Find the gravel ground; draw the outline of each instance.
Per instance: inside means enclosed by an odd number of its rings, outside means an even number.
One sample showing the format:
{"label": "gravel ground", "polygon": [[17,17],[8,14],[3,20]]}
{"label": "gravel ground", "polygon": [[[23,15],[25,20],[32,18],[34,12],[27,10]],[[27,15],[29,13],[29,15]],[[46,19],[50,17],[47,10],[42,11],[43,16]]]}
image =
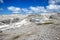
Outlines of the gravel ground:
{"label": "gravel ground", "polygon": [[1,33],[0,34],[0,40],[60,40],[60,25],[52,24],[48,24],[44,25],[46,24],[42,25],[38,25],[38,26],[34,24],[33,25],[31,24],[29,25],[22,25],[22,27],[13,29],[6,30]]}

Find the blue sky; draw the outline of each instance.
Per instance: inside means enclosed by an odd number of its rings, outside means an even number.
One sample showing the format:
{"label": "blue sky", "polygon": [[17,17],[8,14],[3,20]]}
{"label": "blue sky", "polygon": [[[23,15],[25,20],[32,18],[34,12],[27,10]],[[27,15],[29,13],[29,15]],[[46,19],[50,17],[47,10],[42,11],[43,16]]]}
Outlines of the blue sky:
{"label": "blue sky", "polygon": [[[48,9],[48,12],[59,12],[60,10],[59,9],[60,8],[60,1],[58,0],[57,2],[56,0],[0,0],[0,14],[22,13],[21,14],[27,14],[27,13],[41,13],[41,12],[47,12]],[[58,6],[58,8],[56,6]],[[56,8],[56,9],[53,8]],[[50,10],[52,10],[50,11]],[[56,9],[57,9],[57,10]]]}
{"label": "blue sky", "polygon": [[27,7],[25,8],[32,6],[46,6],[48,4],[48,0],[4,0],[4,4],[3,2],[2,7],[5,6],[3,7],[11,6],[22,7],[20,8],[24,7],[22,8]]}

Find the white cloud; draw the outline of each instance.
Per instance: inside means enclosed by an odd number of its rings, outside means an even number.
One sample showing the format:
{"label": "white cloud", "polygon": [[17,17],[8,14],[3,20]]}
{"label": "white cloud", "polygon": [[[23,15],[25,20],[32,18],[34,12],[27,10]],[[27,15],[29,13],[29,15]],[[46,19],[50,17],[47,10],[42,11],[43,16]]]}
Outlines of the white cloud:
{"label": "white cloud", "polygon": [[31,9],[30,11],[28,7],[28,9],[26,8],[22,8],[22,11],[25,13],[29,13],[27,14],[32,13]]}
{"label": "white cloud", "polygon": [[12,6],[11,6],[7,8],[9,9],[8,10],[12,11],[12,13],[26,13],[24,14],[29,13],[27,14],[32,13],[36,13],[47,12],[45,8],[41,6],[34,7],[32,6],[28,8],[20,8]]}
{"label": "white cloud", "polygon": [[8,10],[12,11],[12,13],[20,13],[20,11],[21,9],[17,7],[11,6],[7,8],[9,9]]}
{"label": "white cloud", "polygon": [[3,0],[0,0],[1,3],[4,3]]}
{"label": "white cloud", "polygon": [[8,7],[8,10],[12,11],[12,13],[23,13],[27,14],[32,13],[39,13],[37,14],[41,13],[50,12],[55,12],[53,13],[58,12],[60,13],[60,5],[50,4],[47,6],[46,7],[46,8],[42,6],[39,6],[35,7],[31,6],[28,8],[20,8],[12,6]]}
{"label": "white cloud", "polygon": [[49,4],[59,4],[60,2],[60,0],[49,0]]}
{"label": "white cloud", "polygon": [[46,7],[46,8],[42,6],[32,7],[31,5],[30,10],[31,11],[33,12],[31,13],[40,13],[51,12],[55,13],[55,12],[59,13],[58,12],[60,13],[60,5],[50,4],[47,6]]}
{"label": "white cloud", "polygon": [[60,9],[60,5],[49,5],[48,4],[47,9]]}
{"label": "white cloud", "polygon": [[21,9],[25,12],[30,11],[28,9],[24,8]]}
{"label": "white cloud", "polygon": [[27,14],[32,13],[37,13],[46,12],[45,8],[41,6],[37,6],[37,7],[30,6],[29,8],[25,8],[21,9],[24,13],[29,13]]}
{"label": "white cloud", "polygon": [[49,0],[49,5],[46,7],[48,12],[59,12],[60,14],[60,4],[59,6],[60,0]]}
{"label": "white cloud", "polygon": [[51,4],[47,6],[47,11],[50,12],[59,12],[60,14],[60,5],[53,5]]}
{"label": "white cloud", "polygon": [[54,0],[55,2],[56,3],[60,3],[60,0]]}
{"label": "white cloud", "polygon": [[35,13],[46,12],[45,8],[42,6],[32,7],[31,5],[30,10],[34,12],[32,13]]}
{"label": "white cloud", "polygon": [[60,3],[60,0],[49,0],[49,4],[50,5],[46,6],[46,8],[43,6],[37,6],[35,7],[31,6],[28,8],[20,8],[12,6],[8,7],[8,10],[12,11],[12,13],[26,13],[24,14],[28,13],[26,14],[33,13],[38,13],[51,12],[60,12],[60,5],[57,5],[57,3]]}

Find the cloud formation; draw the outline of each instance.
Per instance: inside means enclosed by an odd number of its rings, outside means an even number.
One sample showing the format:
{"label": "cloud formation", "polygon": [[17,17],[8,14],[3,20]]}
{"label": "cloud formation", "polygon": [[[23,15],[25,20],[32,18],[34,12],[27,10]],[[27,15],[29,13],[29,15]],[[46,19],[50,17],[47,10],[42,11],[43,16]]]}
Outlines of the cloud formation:
{"label": "cloud formation", "polygon": [[60,4],[60,0],[49,0],[49,4]]}
{"label": "cloud formation", "polygon": [[4,3],[4,1],[2,0],[0,0],[0,3]]}
{"label": "cloud formation", "polygon": [[20,13],[20,8],[12,6],[8,7],[8,10],[12,11],[12,13]]}
{"label": "cloud formation", "polygon": [[31,5],[30,10],[31,10],[36,13],[42,12],[46,12],[45,8],[42,6],[32,7]]}
{"label": "cloud formation", "polygon": [[20,8],[12,6],[8,7],[8,10],[12,11],[12,13],[23,13],[27,14],[32,13],[38,13],[47,12],[47,11],[44,7],[40,6],[34,7],[32,6],[28,8]]}
{"label": "cloud formation", "polygon": [[46,8],[43,6],[37,6],[35,7],[31,6],[28,8],[20,8],[12,6],[8,7],[8,10],[12,11],[12,13],[23,13],[27,14],[32,13],[40,13],[51,12],[56,13],[54,12],[60,13],[60,5],[57,5],[58,2],[60,2],[59,0],[49,0],[49,5],[46,6]]}
{"label": "cloud formation", "polygon": [[60,9],[60,5],[50,5],[46,7],[48,8],[46,9]]}
{"label": "cloud formation", "polygon": [[49,5],[45,7],[50,11],[48,12],[55,12],[60,13],[60,7],[59,3],[60,5],[60,0],[49,0]]}

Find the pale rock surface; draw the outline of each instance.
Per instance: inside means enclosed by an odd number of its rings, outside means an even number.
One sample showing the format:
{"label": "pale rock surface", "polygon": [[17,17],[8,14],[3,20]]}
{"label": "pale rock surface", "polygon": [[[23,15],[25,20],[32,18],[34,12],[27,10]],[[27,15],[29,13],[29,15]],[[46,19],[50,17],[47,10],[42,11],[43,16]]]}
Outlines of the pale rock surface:
{"label": "pale rock surface", "polygon": [[[57,15],[54,15],[52,18],[54,22],[53,24],[46,24],[38,25],[34,23],[32,23],[27,20],[29,18],[27,17],[26,16],[27,19],[24,18],[22,21],[15,23],[9,26],[10,28],[11,26],[14,27],[6,30],[2,30],[4,31],[0,33],[0,40],[60,40],[60,17]],[[15,24],[16,26],[17,27],[14,26]],[[56,18],[54,17],[56,16]],[[58,20],[59,20],[59,21],[58,22]],[[55,23],[55,21],[56,21],[56,22]]]}

